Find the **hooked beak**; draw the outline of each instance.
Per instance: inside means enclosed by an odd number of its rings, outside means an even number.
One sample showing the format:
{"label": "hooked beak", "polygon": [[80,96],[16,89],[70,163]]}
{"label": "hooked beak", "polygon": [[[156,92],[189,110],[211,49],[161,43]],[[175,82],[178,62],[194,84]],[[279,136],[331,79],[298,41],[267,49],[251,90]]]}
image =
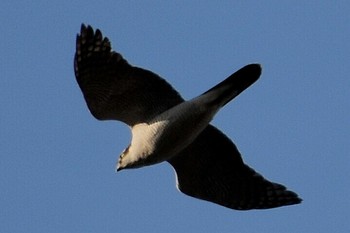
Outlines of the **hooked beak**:
{"label": "hooked beak", "polygon": [[117,164],[115,170],[115,172],[118,172],[124,169],[125,168],[125,164],[124,166],[121,166],[122,159],[126,154],[128,152],[130,145],[125,149],[124,149],[120,156]]}
{"label": "hooked beak", "polygon": [[120,160],[119,160],[115,169],[115,172],[118,172],[124,169],[124,167],[121,167]]}
{"label": "hooked beak", "polygon": [[123,168],[119,166],[119,163],[115,170],[117,172],[121,171]]}

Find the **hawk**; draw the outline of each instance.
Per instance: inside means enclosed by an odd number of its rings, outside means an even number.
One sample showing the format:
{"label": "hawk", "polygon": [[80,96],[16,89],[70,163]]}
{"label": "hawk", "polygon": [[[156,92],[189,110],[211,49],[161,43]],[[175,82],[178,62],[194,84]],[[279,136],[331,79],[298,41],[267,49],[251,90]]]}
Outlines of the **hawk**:
{"label": "hawk", "polygon": [[256,81],[262,72],[259,64],[251,64],[242,68],[217,85],[195,98],[185,101],[175,89],[163,79],[153,72],[130,65],[119,53],[112,50],[109,39],[103,36],[99,29],[95,30],[90,26],[82,24],[80,34],[77,35],[74,62],[75,75],[91,114],[99,120],[116,120],[124,122],[131,128],[132,138],[130,145],[122,152],[116,167],[117,172],[123,169],[144,167],[166,161],[172,165],[176,173],[177,187],[180,191],[190,196],[215,203],[235,210],[264,209],[296,204],[302,202],[297,194],[288,190],[281,184],[270,182],[244,163],[239,151],[231,140],[224,134],[210,123],[218,110]]}

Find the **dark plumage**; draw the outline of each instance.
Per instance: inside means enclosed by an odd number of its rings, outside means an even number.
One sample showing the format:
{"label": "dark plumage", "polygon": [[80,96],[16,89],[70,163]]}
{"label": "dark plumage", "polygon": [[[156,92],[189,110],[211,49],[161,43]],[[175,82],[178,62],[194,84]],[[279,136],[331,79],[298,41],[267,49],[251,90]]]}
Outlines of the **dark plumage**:
{"label": "dark plumage", "polygon": [[[93,116],[100,120],[119,120],[132,127],[133,136],[147,131],[147,125],[153,125],[155,120],[166,123],[171,122],[167,117],[175,112],[170,110],[189,102],[190,110],[196,101],[204,106],[213,105],[218,109],[235,97],[257,80],[261,72],[260,66],[255,64],[249,65],[241,69],[219,84],[201,95],[203,100],[199,97],[187,102],[163,79],[151,71],[132,66],[117,52],[112,51],[109,39],[103,36],[99,30],[94,31],[91,26],[82,25],[80,34],[77,36],[76,51],[74,62],[75,75],[88,106]],[[179,190],[190,196],[216,203],[229,208],[238,210],[259,209],[264,209],[301,203],[301,199],[293,192],[288,190],[282,185],[268,181],[244,163],[238,150],[231,140],[216,128],[208,123],[198,130],[198,135],[182,148],[175,154],[162,159],[168,161],[176,171]],[[154,149],[156,154],[157,150],[152,147],[156,145],[151,137],[145,144],[147,149]],[[133,142],[124,153],[120,161],[125,157],[131,157],[130,152]],[[139,163],[138,166],[151,165],[146,163]],[[168,111],[169,114],[161,114]]]}

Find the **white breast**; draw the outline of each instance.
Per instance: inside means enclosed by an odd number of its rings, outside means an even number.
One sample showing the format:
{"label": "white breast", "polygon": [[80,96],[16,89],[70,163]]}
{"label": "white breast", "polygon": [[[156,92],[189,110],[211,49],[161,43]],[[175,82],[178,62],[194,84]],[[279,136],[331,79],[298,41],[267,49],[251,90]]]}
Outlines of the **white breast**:
{"label": "white breast", "polygon": [[193,99],[192,101],[188,101],[174,107],[156,117],[151,121],[147,123],[143,123],[133,126],[132,131],[132,139],[128,157],[129,156],[133,156],[132,160],[136,161],[140,160],[140,163],[145,163],[149,165],[165,161],[169,159],[181,151],[189,145],[209,123],[217,111],[219,109],[212,108],[203,104],[200,99]]}

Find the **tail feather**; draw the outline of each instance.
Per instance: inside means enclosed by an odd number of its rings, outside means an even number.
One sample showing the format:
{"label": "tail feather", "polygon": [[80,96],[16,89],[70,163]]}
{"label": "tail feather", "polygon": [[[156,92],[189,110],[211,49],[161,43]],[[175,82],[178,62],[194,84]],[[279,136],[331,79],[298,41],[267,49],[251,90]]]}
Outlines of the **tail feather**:
{"label": "tail feather", "polygon": [[218,104],[222,106],[226,104],[255,82],[261,74],[261,66],[258,64],[251,64],[242,68],[231,75],[223,81],[215,86],[204,93],[202,95],[212,92],[219,93],[213,100],[213,104]]}

